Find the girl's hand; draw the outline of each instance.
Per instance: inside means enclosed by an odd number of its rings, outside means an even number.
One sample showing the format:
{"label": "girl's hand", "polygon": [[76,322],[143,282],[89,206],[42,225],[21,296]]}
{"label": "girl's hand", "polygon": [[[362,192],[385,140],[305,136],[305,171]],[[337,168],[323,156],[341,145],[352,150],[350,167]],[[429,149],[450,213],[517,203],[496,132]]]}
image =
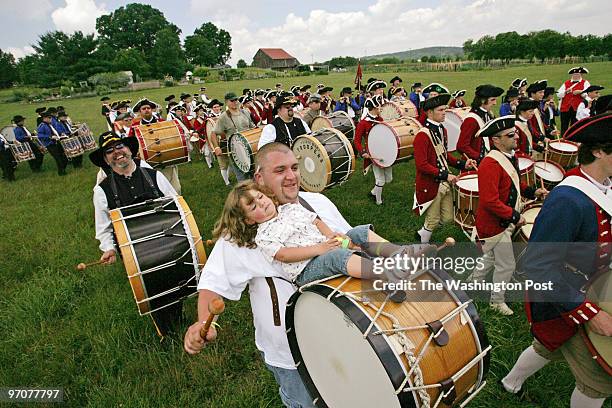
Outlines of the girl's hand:
{"label": "girl's hand", "polygon": [[341,246],[341,242],[334,238],[332,238],[325,242],[317,245],[320,251],[319,254],[323,254],[328,252],[334,249],[340,248]]}

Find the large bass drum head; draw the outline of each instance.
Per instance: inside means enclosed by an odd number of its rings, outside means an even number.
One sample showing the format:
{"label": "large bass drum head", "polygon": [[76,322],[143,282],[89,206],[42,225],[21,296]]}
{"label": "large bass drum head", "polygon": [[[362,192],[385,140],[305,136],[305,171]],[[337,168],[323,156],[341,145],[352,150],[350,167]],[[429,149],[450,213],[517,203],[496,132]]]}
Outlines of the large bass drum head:
{"label": "large bass drum head", "polygon": [[367,140],[367,145],[368,153],[371,157],[372,162],[379,167],[390,167],[397,159],[399,151],[399,140],[393,128],[384,123],[380,123],[373,126],[370,131]]}
{"label": "large bass drum head", "polygon": [[390,121],[398,119],[402,116],[402,112],[399,106],[393,102],[390,101],[383,104],[380,108],[380,115],[384,121]]}
{"label": "large bass drum head", "polygon": [[315,138],[311,136],[299,136],[294,143],[292,149],[298,160],[301,179],[301,186],[305,191],[314,192],[320,192],[324,190],[331,179],[331,164],[325,147]]}
{"label": "large bass drum head", "polygon": [[332,128],[333,126],[331,120],[324,116],[317,116],[313,121],[310,127],[313,132],[320,129],[327,128]]}
{"label": "large bass drum head", "polygon": [[239,133],[235,133],[230,137],[229,142],[229,148],[231,157],[234,162],[240,171],[244,173],[248,173],[251,169],[253,162],[253,153],[249,142],[243,135]]}

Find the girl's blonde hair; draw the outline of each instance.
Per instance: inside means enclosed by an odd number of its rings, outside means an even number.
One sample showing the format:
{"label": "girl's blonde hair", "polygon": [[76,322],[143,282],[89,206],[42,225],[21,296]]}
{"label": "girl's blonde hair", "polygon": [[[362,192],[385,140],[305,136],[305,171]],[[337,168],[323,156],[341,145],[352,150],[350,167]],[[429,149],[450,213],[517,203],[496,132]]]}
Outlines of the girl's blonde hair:
{"label": "girl's blonde hair", "polygon": [[270,190],[267,188],[258,184],[251,180],[247,180],[239,183],[231,190],[226,199],[221,216],[214,226],[213,233],[213,240],[215,241],[221,238],[226,238],[240,247],[255,248],[256,246],[254,240],[257,232],[258,224],[250,225],[246,223],[247,217],[242,204],[243,200],[248,207],[254,200],[250,191],[257,191],[271,198],[276,206],[278,202]]}

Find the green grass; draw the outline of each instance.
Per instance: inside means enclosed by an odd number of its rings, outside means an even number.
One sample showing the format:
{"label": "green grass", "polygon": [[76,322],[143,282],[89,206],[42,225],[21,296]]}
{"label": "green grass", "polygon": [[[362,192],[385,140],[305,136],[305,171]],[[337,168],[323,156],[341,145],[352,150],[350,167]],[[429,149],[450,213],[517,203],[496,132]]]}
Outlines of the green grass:
{"label": "green grass", "polygon": [[[81,170],[69,169],[69,176],[57,177],[52,157],[46,155],[43,173],[32,174],[26,164],[20,164],[16,172],[17,183],[0,182],[0,207],[2,212],[0,276],[3,284],[0,290],[0,386],[64,387],[66,405],[100,407],[189,406],[218,407],[279,407],[280,403],[274,379],[264,366],[255,347],[251,312],[246,292],[241,301],[229,303],[221,320],[222,328],[219,341],[197,357],[190,357],[181,350],[183,329],[160,344],[149,320],[138,316],[122,264],[78,272],[74,267],[78,262],[98,259],[100,255],[94,235],[92,189],[97,169],[87,160]],[[493,347],[489,386],[469,405],[475,407],[567,407],[574,380],[564,364],[549,365],[526,384],[526,394],[522,400],[501,391],[497,383],[530,341],[528,326],[520,305],[515,305],[515,317],[501,317],[478,305]],[[385,206],[377,207],[366,196],[373,183],[372,173],[364,177],[357,171],[345,185],[326,192],[352,225],[373,222],[381,234],[394,241],[409,241],[422,221],[411,212],[414,176],[414,162],[405,162],[394,167],[394,182],[384,190]],[[227,192],[217,169],[207,170],[201,161],[179,166],[183,193],[193,211],[202,233],[208,238]],[[426,83],[436,80],[454,89],[461,88],[472,90],[479,83],[492,83],[506,87],[512,78],[526,76],[531,80],[547,78],[557,87],[566,77],[567,66],[539,66],[508,70],[453,73],[421,73],[404,77],[405,84],[416,80]],[[56,101],[65,106],[73,120],[88,122],[97,134],[104,128],[97,98]],[[282,79],[284,85],[324,82],[337,90],[353,81],[352,74],[338,74],[330,76]],[[273,87],[276,79],[209,84],[209,96],[221,97],[231,84],[233,91],[248,87]],[[36,105],[3,104],[0,114],[0,123],[6,124],[14,114],[28,115],[31,130]],[[591,82],[612,88],[612,63],[589,64]],[[195,91],[196,85],[119,95],[134,100],[144,95],[161,102],[166,94]],[[447,226],[433,234],[438,241],[449,235],[465,242],[457,227]],[[185,304],[187,322],[196,320],[194,299]]]}

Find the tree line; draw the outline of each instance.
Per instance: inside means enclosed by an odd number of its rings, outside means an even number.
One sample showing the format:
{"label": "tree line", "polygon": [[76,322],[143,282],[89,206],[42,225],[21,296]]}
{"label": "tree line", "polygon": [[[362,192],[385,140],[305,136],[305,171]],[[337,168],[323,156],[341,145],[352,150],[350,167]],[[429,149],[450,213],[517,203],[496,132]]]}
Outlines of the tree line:
{"label": "tree line", "polygon": [[516,31],[500,33],[495,36],[485,35],[476,41],[470,39],[463,43],[464,52],[471,58],[481,60],[499,59],[508,61],[512,59],[537,59],[542,61],[548,58],[563,58],[567,56],[579,57],[600,56],[606,56],[612,59],[612,33],[600,37],[593,34],[573,36],[568,32],[562,33],[552,30],[542,30],[520,35]]}
{"label": "tree line", "polygon": [[36,44],[32,45],[34,53],[16,61],[12,54],[0,50],[0,87],[8,87],[17,82],[24,84],[46,87],[75,86],[95,75],[106,72],[131,71],[137,79],[163,78],[167,74],[179,79],[188,70],[192,70],[196,66],[213,66],[225,63],[229,58],[232,50],[230,33],[209,22],[203,24],[186,38],[182,46],[179,36],[182,31],[174,24],[168,21],[161,11],[145,4],[132,3],[121,7],[106,15],[100,16],[96,21],[97,37],[79,32],[68,34],[61,31],[53,31],[40,35]]}

